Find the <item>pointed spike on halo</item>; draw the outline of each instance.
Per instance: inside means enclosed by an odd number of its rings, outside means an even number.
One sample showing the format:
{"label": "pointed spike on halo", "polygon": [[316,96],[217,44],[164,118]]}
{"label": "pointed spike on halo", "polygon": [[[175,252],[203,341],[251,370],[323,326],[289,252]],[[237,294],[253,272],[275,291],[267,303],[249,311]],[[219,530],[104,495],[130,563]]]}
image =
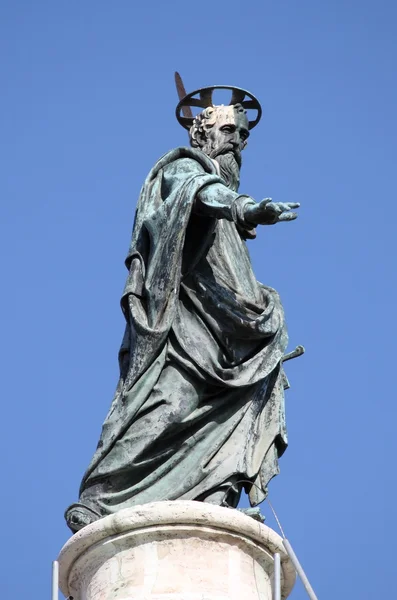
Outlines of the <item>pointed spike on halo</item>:
{"label": "pointed spike on halo", "polygon": [[174,76],[175,83],[179,100],[182,100],[187,94],[181,77],[179,73],[180,72],[175,71]]}
{"label": "pointed spike on halo", "polygon": [[[187,96],[186,90],[183,83],[182,79],[179,73],[176,70],[174,75],[175,83],[177,91],[178,97],[180,101]],[[181,107],[182,112],[184,117],[189,119],[193,119],[193,114],[191,109],[188,105],[184,104]]]}

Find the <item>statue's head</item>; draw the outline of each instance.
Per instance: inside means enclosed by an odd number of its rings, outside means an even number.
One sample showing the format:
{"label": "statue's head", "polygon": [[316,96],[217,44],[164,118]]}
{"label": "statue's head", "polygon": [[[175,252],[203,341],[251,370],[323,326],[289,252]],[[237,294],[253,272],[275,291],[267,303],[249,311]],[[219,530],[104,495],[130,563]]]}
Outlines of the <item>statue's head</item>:
{"label": "statue's head", "polygon": [[237,190],[239,185],[239,174],[242,162],[241,153],[247,144],[247,140],[249,136],[247,112],[240,104],[225,106],[212,106],[205,109],[195,118],[189,132],[191,146],[199,148],[211,158],[215,159],[219,163],[222,176],[230,188]]}
{"label": "statue's head", "polygon": [[246,111],[240,104],[226,106],[222,105],[208,107],[196,116],[189,131],[190,142],[193,147],[198,147],[210,157],[215,158],[220,154],[230,151],[234,151],[239,160],[241,160],[241,151],[245,148],[249,134],[249,125]]}
{"label": "statue's head", "polygon": [[[261,108],[259,103],[253,95],[243,89],[227,86],[215,86],[208,88],[203,88],[188,95],[179,102],[176,112],[178,120],[189,132],[190,142],[193,147],[200,149],[211,158],[219,162],[221,174],[230,188],[237,190],[239,183],[239,174],[241,166],[241,152],[246,146],[250,130],[259,122],[261,115]],[[212,100],[213,91],[218,88],[232,90],[232,97],[229,105],[213,105]],[[190,106],[197,106],[204,109],[194,118],[191,112]],[[250,122],[247,113],[250,108],[257,111],[256,119]]]}

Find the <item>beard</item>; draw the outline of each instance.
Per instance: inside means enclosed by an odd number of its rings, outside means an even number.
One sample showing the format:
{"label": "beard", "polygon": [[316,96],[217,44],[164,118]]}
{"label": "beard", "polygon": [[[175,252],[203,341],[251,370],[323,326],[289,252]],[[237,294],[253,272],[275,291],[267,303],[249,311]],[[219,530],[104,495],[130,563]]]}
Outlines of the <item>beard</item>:
{"label": "beard", "polygon": [[223,145],[211,150],[208,154],[211,158],[215,159],[219,163],[221,177],[225,182],[228,188],[236,192],[238,191],[240,180],[240,170],[242,162],[241,156],[241,152],[230,144],[223,144]]}

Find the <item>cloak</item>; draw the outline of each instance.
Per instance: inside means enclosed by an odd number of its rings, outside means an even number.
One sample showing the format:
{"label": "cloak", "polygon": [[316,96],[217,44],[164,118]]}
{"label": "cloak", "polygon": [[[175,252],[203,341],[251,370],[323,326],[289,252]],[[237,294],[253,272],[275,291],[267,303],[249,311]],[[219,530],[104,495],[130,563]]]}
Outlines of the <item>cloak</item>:
{"label": "cloak", "polygon": [[[112,404],[103,426],[99,444],[81,485],[79,503],[100,516],[146,502],[178,499],[211,501],[211,495],[222,489],[229,503],[237,505],[242,479],[253,506],[265,499],[267,482],[278,472],[278,458],[287,446],[284,407],[284,381],[281,361],[288,341],[282,306],[276,291],[260,283],[255,278],[244,238],[252,236],[251,226],[244,222],[244,204],[253,200],[228,189],[219,174],[215,162],[198,149],[178,148],[163,156],[149,173],[140,193],[127,261],[128,277],[120,303],[127,322],[119,356],[120,378]],[[228,493],[233,486],[234,496]]]}

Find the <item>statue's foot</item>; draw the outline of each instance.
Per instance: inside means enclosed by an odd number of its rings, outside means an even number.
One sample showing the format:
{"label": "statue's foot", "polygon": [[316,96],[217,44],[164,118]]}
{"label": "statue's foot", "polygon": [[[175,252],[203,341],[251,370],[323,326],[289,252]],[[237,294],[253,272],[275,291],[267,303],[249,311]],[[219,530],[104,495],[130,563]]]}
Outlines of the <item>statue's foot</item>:
{"label": "statue's foot", "polygon": [[73,504],[65,511],[65,519],[68,526],[72,531],[74,533],[75,533],[84,527],[92,523],[101,517],[92,510],[85,506],[81,504]]}
{"label": "statue's foot", "polygon": [[241,512],[257,521],[261,523],[265,523],[265,516],[260,512],[260,508],[254,507],[256,508],[237,509]]}

